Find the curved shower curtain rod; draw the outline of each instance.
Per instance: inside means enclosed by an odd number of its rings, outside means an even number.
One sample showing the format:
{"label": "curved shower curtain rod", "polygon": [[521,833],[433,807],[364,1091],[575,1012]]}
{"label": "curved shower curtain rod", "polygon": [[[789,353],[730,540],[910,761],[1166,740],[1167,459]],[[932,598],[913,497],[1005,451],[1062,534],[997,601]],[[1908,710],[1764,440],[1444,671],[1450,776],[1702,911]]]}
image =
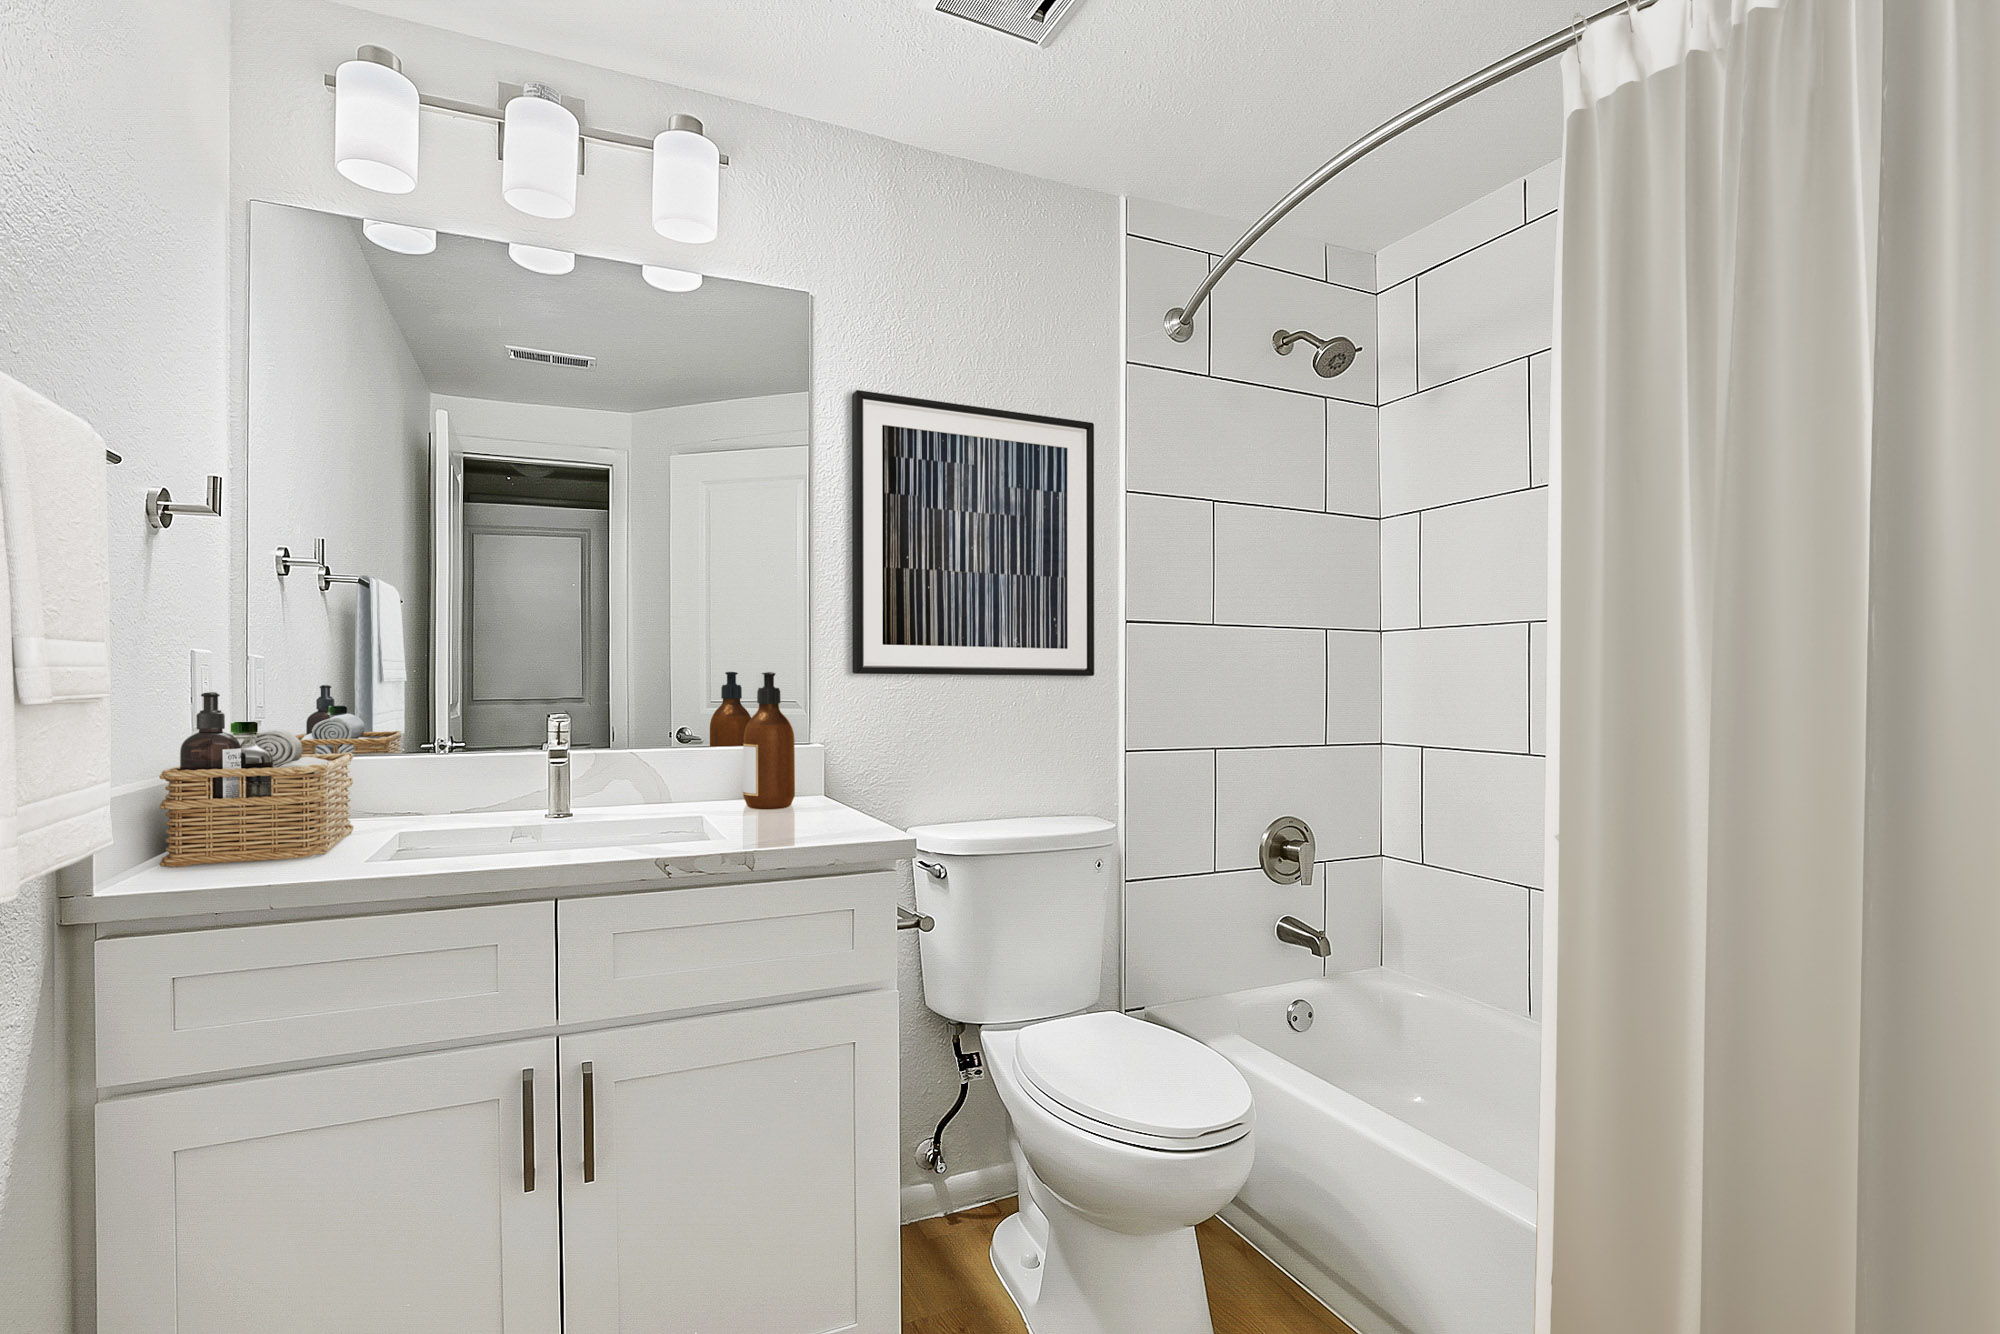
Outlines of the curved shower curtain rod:
{"label": "curved shower curtain rod", "polygon": [[1411,128],[1481,92],[1563,53],[1592,23],[1624,13],[1630,14],[1652,7],[1659,0],[1622,0],[1526,47],[1412,107],[1354,142],[1294,189],[1250,227],[1203,280],[1186,303],[1167,312],[1164,322],[1167,335],[1176,342],[1187,342],[1194,330],[1194,318],[1218,281],[1258,241],[1297,206],[1349,167]]}

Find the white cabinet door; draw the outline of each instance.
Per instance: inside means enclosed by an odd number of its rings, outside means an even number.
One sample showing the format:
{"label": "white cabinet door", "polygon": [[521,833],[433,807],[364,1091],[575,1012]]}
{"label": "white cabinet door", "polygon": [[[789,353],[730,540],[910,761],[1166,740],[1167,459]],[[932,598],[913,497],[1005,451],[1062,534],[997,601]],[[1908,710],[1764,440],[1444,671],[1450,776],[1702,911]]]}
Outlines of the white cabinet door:
{"label": "white cabinet door", "polygon": [[896,994],[879,991],[561,1038],[564,1157],[563,1249],[566,1334],[896,1334],[900,1330],[896,1121]]}
{"label": "white cabinet door", "polygon": [[554,1040],[543,1039],[214,1084],[107,1101],[97,1108],[98,1334],[560,1334],[559,1227]]}

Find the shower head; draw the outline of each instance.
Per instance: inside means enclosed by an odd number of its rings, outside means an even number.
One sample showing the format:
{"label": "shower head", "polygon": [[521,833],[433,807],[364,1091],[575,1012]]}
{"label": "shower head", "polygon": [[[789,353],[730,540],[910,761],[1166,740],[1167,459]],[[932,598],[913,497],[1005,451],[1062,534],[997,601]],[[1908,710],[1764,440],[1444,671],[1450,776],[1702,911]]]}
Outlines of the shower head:
{"label": "shower head", "polygon": [[1289,355],[1294,344],[1301,341],[1307,342],[1317,349],[1313,362],[1313,370],[1323,378],[1333,378],[1347,371],[1363,348],[1346,337],[1323,339],[1307,331],[1287,331],[1282,329],[1274,332],[1272,339],[1274,349],[1280,356]]}

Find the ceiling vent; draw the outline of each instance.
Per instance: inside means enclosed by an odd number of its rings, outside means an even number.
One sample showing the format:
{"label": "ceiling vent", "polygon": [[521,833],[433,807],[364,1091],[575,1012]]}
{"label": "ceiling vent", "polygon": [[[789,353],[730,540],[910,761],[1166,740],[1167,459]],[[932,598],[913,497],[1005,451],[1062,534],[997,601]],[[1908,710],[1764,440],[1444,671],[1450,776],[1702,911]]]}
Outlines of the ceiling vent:
{"label": "ceiling vent", "polygon": [[1040,45],[1046,44],[1068,13],[1075,7],[1077,0],[938,0],[937,10]]}
{"label": "ceiling vent", "polygon": [[511,359],[577,369],[591,369],[597,360],[594,356],[565,353],[511,345],[507,345],[506,350]]}

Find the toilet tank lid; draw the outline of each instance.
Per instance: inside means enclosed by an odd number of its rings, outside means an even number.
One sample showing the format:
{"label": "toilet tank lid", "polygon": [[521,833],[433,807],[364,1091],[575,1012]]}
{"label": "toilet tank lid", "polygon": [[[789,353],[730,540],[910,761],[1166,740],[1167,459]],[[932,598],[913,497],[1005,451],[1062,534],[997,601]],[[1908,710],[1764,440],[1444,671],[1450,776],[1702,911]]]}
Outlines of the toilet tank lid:
{"label": "toilet tank lid", "polygon": [[908,830],[920,852],[947,855],[987,855],[1099,848],[1113,844],[1116,826],[1110,821],[1088,816],[1051,816],[975,821],[917,826]]}

